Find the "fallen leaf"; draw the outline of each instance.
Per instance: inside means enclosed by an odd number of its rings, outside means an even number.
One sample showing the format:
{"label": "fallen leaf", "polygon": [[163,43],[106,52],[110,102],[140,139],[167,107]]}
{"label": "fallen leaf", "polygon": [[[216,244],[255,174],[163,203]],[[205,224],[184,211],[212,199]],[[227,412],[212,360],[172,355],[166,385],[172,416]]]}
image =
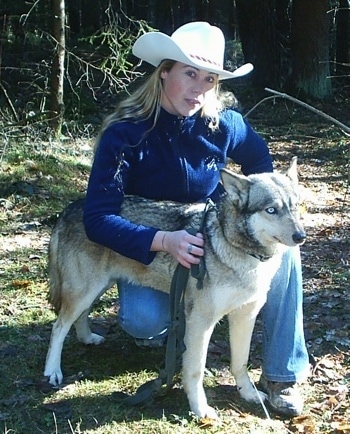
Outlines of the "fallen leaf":
{"label": "fallen leaf", "polygon": [[15,279],[14,281],[13,279],[11,283],[13,287],[26,287],[30,285],[31,283],[31,281],[24,279]]}
{"label": "fallen leaf", "polygon": [[22,264],[21,271],[21,272],[26,273],[26,272],[30,272],[29,266],[25,264],[23,266]]}
{"label": "fallen leaf", "polygon": [[350,433],[350,424],[348,423],[336,422],[332,422],[331,425],[332,427],[335,431],[335,433]]}
{"label": "fallen leaf", "polygon": [[327,404],[332,408],[333,408],[339,404],[339,401],[333,396],[332,396],[327,399]]}
{"label": "fallen leaf", "polygon": [[205,417],[200,419],[198,424],[200,429],[201,428],[204,429],[212,427],[216,425],[218,421],[216,419]]}
{"label": "fallen leaf", "polygon": [[315,432],[315,427],[316,427],[314,419],[310,416],[306,415],[304,415],[293,418],[289,426],[289,427],[292,432],[301,433],[311,433],[311,434]]}

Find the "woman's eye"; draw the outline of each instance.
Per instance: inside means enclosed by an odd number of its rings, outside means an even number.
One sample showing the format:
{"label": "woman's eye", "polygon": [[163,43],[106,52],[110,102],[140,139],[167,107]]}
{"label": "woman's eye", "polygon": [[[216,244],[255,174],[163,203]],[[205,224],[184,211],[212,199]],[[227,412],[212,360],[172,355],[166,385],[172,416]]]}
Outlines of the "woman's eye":
{"label": "woman's eye", "polygon": [[267,213],[270,214],[276,214],[277,212],[276,208],[272,207],[268,207],[266,210]]}

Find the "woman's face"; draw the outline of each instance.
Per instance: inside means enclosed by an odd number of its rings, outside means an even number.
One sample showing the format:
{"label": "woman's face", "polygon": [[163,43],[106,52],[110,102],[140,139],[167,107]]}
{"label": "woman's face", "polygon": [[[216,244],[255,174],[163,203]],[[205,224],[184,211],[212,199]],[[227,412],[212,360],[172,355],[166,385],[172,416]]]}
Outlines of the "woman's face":
{"label": "woman's face", "polygon": [[217,74],[201,70],[195,67],[178,62],[176,62],[170,70],[163,70],[160,75],[163,87],[161,102],[162,107],[169,113],[179,116],[190,116],[194,114],[202,108],[205,102],[206,95],[212,90],[218,82],[218,78]]}

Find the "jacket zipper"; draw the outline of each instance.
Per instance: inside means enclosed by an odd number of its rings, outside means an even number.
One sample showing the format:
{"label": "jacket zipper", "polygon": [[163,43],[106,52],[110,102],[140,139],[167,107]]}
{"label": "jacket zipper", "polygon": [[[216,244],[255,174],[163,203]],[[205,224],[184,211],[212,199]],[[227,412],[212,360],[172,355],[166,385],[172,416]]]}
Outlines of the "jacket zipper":
{"label": "jacket zipper", "polygon": [[183,176],[182,183],[183,181],[184,190],[187,196],[189,193],[188,182],[188,178],[187,167],[183,153],[182,146],[181,136],[185,119],[185,117],[179,117],[178,120],[177,144],[177,146],[180,163],[182,170]]}

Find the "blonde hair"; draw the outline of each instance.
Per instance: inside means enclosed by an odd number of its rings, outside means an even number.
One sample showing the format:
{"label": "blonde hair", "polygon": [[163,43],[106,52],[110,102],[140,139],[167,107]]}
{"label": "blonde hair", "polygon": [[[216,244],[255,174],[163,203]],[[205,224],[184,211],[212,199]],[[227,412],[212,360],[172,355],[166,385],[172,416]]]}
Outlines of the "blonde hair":
{"label": "blonde hair", "polygon": [[[151,129],[145,133],[148,134],[155,126],[157,122],[161,108],[162,86],[162,80],[160,76],[162,71],[170,71],[176,62],[173,60],[163,60],[160,64],[145,82],[135,91],[124,100],[119,103],[115,111],[105,118],[96,141],[95,151],[98,145],[99,140],[103,132],[110,126],[118,122],[128,120],[136,123],[140,121],[146,120],[153,116],[153,123]],[[226,107],[231,106],[235,106],[237,103],[236,99],[231,92],[225,92],[220,89],[220,84],[218,83],[207,93],[205,101],[200,113],[201,117],[206,117],[208,120],[208,126],[213,131],[217,130],[219,126],[219,113]]]}

